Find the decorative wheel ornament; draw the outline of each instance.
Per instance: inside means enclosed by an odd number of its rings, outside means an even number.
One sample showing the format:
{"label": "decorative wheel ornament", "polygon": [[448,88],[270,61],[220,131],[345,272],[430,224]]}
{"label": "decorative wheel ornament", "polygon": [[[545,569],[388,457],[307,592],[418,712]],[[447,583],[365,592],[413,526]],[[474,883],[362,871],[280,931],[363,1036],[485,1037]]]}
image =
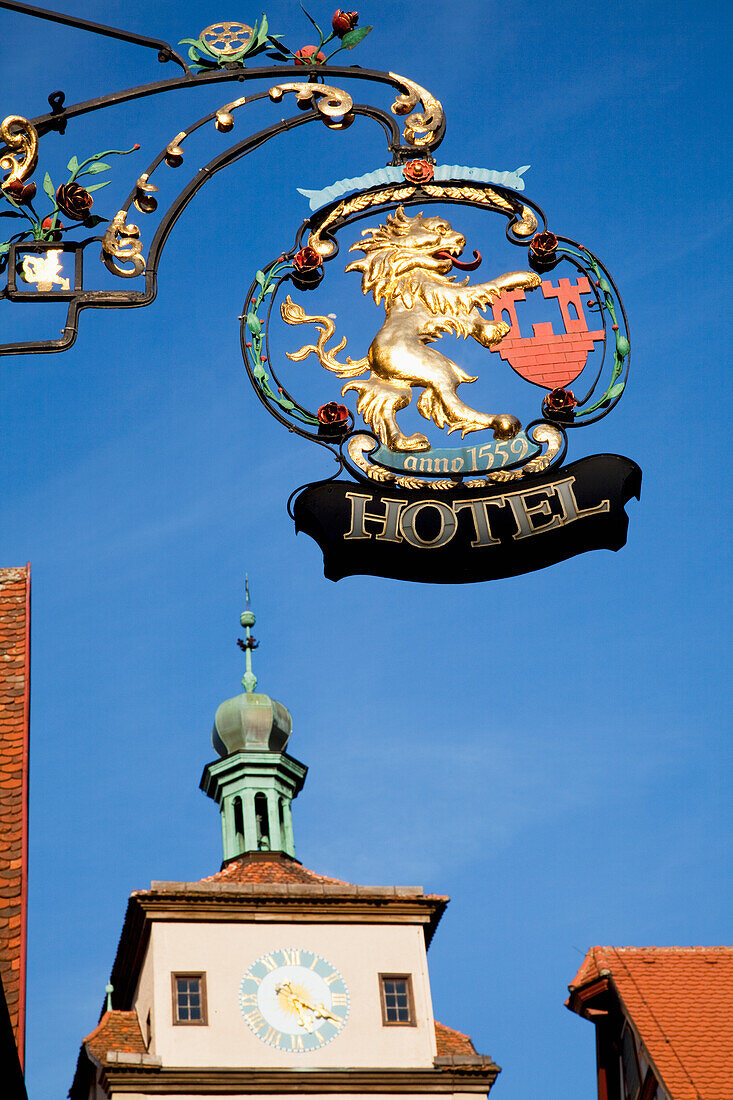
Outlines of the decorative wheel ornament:
{"label": "decorative wheel ornament", "polygon": [[223,58],[230,58],[244,50],[252,38],[253,28],[240,22],[234,21],[216,23],[206,28],[201,32],[199,37],[211,54]]}
{"label": "decorative wheel ornament", "polygon": [[[585,248],[548,231],[542,210],[515,191],[478,178],[484,169],[458,169],[475,178],[447,177],[447,170],[422,160],[333,185],[321,194],[363,188],[320,208],[299,232],[293,248],[256,273],[242,317],[242,344],[246,366],[258,396],[276,417],[298,433],[332,449],[340,464],[359,479],[411,489],[428,488],[441,492],[520,480],[558,465],[567,453],[567,430],[595,422],[611,410],[623,394],[629,367],[629,342],[625,316],[614,283],[599,260]],[[306,293],[324,281],[329,264],[337,263],[340,236],[346,237],[351,259],[344,271],[361,277],[361,292],[385,311],[382,321],[376,316],[371,344],[343,358],[350,334],[338,330],[331,317],[308,310]],[[486,367],[507,366],[542,393],[524,429],[514,409],[483,411],[470,404],[469,387],[478,379],[463,367],[457,337],[476,341],[497,359]],[[503,217],[505,237],[518,248],[516,270],[497,272],[493,265],[485,282],[463,274],[482,263],[479,251],[469,263],[461,258],[468,244],[460,228],[460,206],[470,206]],[[324,381],[323,402],[313,410],[297,399],[298,379],[287,360],[311,371],[319,366],[339,379],[338,389]],[[282,322],[303,329],[299,345],[292,340],[284,362],[273,363],[269,353],[271,324]],[[411,404],[428,424],[427,431],[410,431],[402,426]],[[536,306],[556,308],[554,321],[527,322],[526,315]],[[461,446],[446,446],[439,434],[460,436]],[[424,209],[438,205],[457,208],[447,216]],[[355,235],[354,224],[369,216],[369,227]],[[288,385],[280,380],[288,368]]]}

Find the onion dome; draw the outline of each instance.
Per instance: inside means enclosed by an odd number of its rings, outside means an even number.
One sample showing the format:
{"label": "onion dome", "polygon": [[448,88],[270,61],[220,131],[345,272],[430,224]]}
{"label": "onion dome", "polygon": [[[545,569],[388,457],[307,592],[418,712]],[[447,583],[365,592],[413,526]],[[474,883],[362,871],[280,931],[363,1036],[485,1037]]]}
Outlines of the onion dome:
{"label": "onion dome", "polygon": [[256,621],[254,613],[249,609],[249,588],[247,579],[245,588],[246,596],[246,608],[239,619],[245,630],[245,639],[239,639],[238,644],[245,654],[246,666],[242,682],[245,692],[223,702],[216,711],[212,733],[212,744],[221,758],[240,751],[284,751],[292,730],[292,717],[286,707],[266,694],[256,692],[257,678],[252,671],[252,652],[259,644],[250,632]]}

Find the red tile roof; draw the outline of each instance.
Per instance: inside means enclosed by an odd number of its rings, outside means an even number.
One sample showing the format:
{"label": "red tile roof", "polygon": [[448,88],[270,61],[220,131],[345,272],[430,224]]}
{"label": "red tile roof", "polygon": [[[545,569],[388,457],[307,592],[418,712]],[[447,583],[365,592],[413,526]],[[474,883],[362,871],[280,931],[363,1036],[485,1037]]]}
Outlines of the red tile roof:
{"label": "red tile roof", "polygon": [[27,869],[29,713],[30,658],[29,643],[30,567],[0,569],[0,972],[21,1063],[24,1059]]}
{"label": "red tile roof", "polygon": [[88,1052],[100,1062],[104,1062],[109,1051],[140,1054],[147,1053],[136,1011],[109,1010],[105,1012],[96,1028],[83,1040]]}
{"label": "red tile roof", "polygon": [[450,1028],[436,1020],[434,1023],[438,1056],[463,1055],[476,1054],[475,1048],[470,1037],[465,1034]]}
{"label": "red tile roof", "polygon": [[305,867],[297,861],[279,856],[264,858],[258,854],[243,856],[229,862],[218,872],[201,880],[201,882],[256,883],[263,884],[280,883],[335,885],[352,885],[341,880],[316,874]]}
{"label": "red tile roof", "polygon": [[596,947],[590,950],[569,988],[572,994],[579,989],[602,978],[608,978],[651,1059],[661,1083],[674,1100],[733,1100],[733,947]]}

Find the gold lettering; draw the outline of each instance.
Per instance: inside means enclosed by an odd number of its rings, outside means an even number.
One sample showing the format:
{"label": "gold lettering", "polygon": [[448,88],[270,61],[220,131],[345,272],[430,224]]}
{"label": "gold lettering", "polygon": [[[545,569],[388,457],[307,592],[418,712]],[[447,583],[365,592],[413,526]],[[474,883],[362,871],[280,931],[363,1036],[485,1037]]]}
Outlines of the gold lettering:
{"label": "gold lettering", "polygon": [[[554,494],[554,486],[550,485],[524,491],[519,493],[507,494],[506,499],[512,510],[519,531],[512,538],[517,541],[561,526],[563,521],[559,515],[552,515],[549,497]],[[550,521],[538,527],[533,526],[532,517],[537,515],[551,516]],[[541,499],[537,504],[528,505],[528,498],[540,496],[545,493],[545,499]]]}
{"label": "gold lettering", "polygon": [[249,1024],[254,1030],[258,1030],[265,1022],[263,1017],[259,1010],[255,1009],[245,1015],[245,1018]]}
{"label": "gold lettering", "polygon": [[[457,525],[456,515],[451,507],[442,501],[435,500],[417,501],[405,509],[400,518],[400,526],[405,539],[413,546],[421,548],[438,548],[447,544],[454,536]],[[425,508],[432,508],[438,511],[440,518],[440,528],[438,533],[433,539],[425,540],[416,532],[415,523],[418,515]]]}
{"label": "gold lettering", "polygon": [[464,460],[460,457],[456,457],[452,459],[451,466],[451,472],[455,473],[461,471],[464,465]]}
{"label": "gold lettering", "polygon": [[300,1035],[295,1035],[291,1034],[291,1049],[303,1050],[304,1048],[302,1038]]}
{"label": "gold lettering", "polygon": [[408,455],[404,461],[403,468],[406,470],[417,471],[417,457],[414,455]]}
{"label": "gold lettering", "polygon": [[470,508],[476,531],[476,537],[471,543],[471,547],[478,547],[494,545],[500,545],[501,540],[492,535],[487,507],[492,504],[502,507],[506,504],[504,495],[492,497],[461,501],[455,501],[454,510],[458,514],[462,509]]}
{"label": "gold lettering", "polygon": [[341,1006],[346,1006],[348,1003],[348,998],[346,994],[340,993],[334,993],[332,996],[332,1004],[334,1007]]}
{"label": "gold lettering", "polygon": [[339,976],[337,972],[333,972],[324,978],[327,985],[331,985],[338,980],[339,980]]}
{"label": "gold lettering", "polygon": [[398,527],[401,511],[407,504],[406,500],[383,498],[381,502],[385,508],[385,515],[380,515],[366,511],[366,506],[374,501],[374,496],[348,492],[344,495],[351,501],[351,527],[343,539],[367,539],[372,537],[372,531],[367,531],[365,525],[367,521],[379,524],[382,530],[376,533],[377,540],[398,543],[402,541],[398,533]]}
{"label": "gold lettering", "polygon": [[243,994],[241,997],[241,1001],[242,1005],[253,1005],[253,1006],[257,1004],[257,994]]}
{"label": "gold lettering", "polygon": [[573,490],[575,477],[569,477],[552,485],[556,492],[564,512],[563,525],[571,523],[587,516],[610,511],[610,501],[606,499],[595,507],[579,510]]}
{"label": "gold lettering", "polygon": [[283,1034],[271,1026],[270,1026],[262,1037],[264,1042],[271,1044],[278,1045]]}
{"label": "gold lettering", "polygon": [[272,955],[265,955],[261,960],[264,965],[268,971],[272,971],[277,968],[278,964],[275,960]]}
{"label": "gold lettering", "polygon": [[301,959],[300,951],[297,949],[282,949],[281,954],[283,955],[285,963],[291,965],[300,965]]}
{"label": "gold lettering", "polygon": [[425,457],[420,457],[418,467],[419,472],[432,472],[433,467],[432,464],[432,459]]}

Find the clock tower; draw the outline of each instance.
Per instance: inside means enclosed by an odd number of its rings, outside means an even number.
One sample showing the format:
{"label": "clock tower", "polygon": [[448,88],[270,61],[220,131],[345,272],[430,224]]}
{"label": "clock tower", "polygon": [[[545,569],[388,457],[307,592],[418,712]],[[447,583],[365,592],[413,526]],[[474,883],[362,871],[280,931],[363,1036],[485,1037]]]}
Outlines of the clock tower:
{"label": "clock tower", "polygon": [[487,1094],[500,1070],[490,1058],[476,1053],[469,1037],[434,1021],[426,952],[448,900],[413,886],[359,886],[309,871],[295,857],[291,805],[305,783],[307,768],[287,752],[293,721],[285,706],[257,690],[252,665],[254,617],[248,599],[241,621],[247,635],[239,643],[245,653],[244,693],[222,703],[216,712],[212,740],[219,758],[205,766],[200,787],[220,806],[224,859],[220,871],[198,882],[155,882],[130,897],[100,1023],[83,1041],[70,1094],[71,1100],[141,1100],[147,1096],[239,1098],[303,1093],[315,1100],[338,1094],[367,1098],[445,1096],[460,1100]]}

